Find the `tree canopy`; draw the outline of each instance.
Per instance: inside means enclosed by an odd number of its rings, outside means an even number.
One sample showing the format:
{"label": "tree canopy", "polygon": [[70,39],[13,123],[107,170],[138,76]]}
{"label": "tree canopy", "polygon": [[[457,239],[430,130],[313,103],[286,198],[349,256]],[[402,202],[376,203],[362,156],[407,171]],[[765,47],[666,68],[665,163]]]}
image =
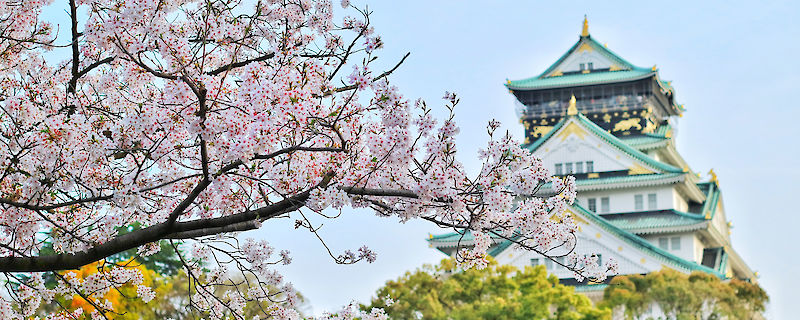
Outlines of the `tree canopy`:
{"label": "tree canopy", "polygon": [[388,281],[384,287],[380,288],[369,306],[361,306],[365,309],[376,307],[383,308],[389,316],[399,319],[513,319],[611,319],[610,310],[595,308],[588,298],[575,292],[574,287],[559,284],[558,278],[552,275],[548,276],[544,266],[526,267],[521,271],[510,265],[499,265],[492,260],[485,269],[460,269],[454,261],[448,259],[435,266],[427,265],[413,272],[408,272],[397,280]]}
{"label": "tree canopy", "polygon": [[628,275],[614,277],[605,291],[601,306],[612,308],[623,307],[626,318],[633,319],[648,313],[654,302],[671,319],[754,319],[756,315],[762,313],[768,300],[766,292],[755,283],[734,279],[722,281],[715,275],[699,272],[688,275],[673,270],[666,269],[644,275]]}

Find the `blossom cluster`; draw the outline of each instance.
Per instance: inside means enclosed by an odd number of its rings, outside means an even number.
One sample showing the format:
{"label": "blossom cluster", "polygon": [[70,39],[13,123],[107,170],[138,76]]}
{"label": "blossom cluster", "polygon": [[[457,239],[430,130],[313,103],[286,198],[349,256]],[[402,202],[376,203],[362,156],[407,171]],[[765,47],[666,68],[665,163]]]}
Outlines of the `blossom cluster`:
{"label": "blossom cluster", "polygon": [[[393,69],[380,72],[372,67],[383,41],[369,23],[369,11],[354,9],[347,0],[340,5],[358,16],[335,19],[331,0],[241,1],[82,0],[75,2],[75,24],[80,30],[62,39],[52,37],[52,27],[38,19],[46,1],[22,1],[18,5],[0,6],[0,67],[0,245],[0,273],[11,269],[13,257],[43,258],[49,254],[64,255],[137,249],[139,256],[150,256],[162,249],[156,240],[171,239],[189,251],[176,250],[188,274],[204,281],[193,281],[192,308],[215,320],[236,315],[249,301],[272,303],[274,318],[295,318],[296,291],[272,266],[292,262],[288,251],[277,251],[265,241],[247,240],[240,246],[234,232],[254,229],[272,218],[306,209],[323,216],[325,208],[370,207],[382,216],[393,216],[405,221],[419,217],[458,230],[473,230],[476,240],[458,255],[466,265],[482,266],[493,234],[515,240],[522,247],[544,252],[571,242],[577,226],[565,210],[575,199],[575,179],[551,178],[537,158],[508,136],[494,137],[499,122],[490,122],[490,140],[479,156],[483,163],[477,176],[469,176],[457,158],[455,108],[460,101],[456,93],[446,92],[443,98],[449,116],[439,120],[423,100],[410,101],[388,80]],[[75,293],[97,295],[122,285],[133,285],[142,301],[157,299],[133,269],[119,266],[81,278],[67,272],[55,290],[39,284],[36,271],[0,299],[0,315],[15,318],[31,315],[42,301]],[[231,270],[218,266],[202,266],[222,259],[234,261],[238,272],[259,279],[248,291],[223,290]],[[377,254],[366,247],[333,258],[338,262],[374,261]],[[330,317],[374,319],[386,318],[379,309],[364,314],[348,308]],[[45,59],[45,52],[60,49],[66,43],[64,61]],[[115,308],[98,299],[95,314]],[[554,188],[548,193],[540,189],[548,183]],[[54,265],[51,271],[70,269]]]}

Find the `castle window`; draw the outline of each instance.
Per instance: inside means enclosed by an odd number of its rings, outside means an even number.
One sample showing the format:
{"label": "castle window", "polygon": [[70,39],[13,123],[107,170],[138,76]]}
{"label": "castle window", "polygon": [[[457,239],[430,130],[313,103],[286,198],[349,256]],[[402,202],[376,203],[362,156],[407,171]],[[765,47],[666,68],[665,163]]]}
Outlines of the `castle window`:
{"label": "castle window", "polygon": [[562,164],[558,163],[560,164],[555,164],[555,174],[558,175],[563,175]]}
{"label": "castle window", "polygon": [[651,210],[655,210],[657,207],[657,197],[655,193],[650,193],[652,194],[648,194],[648,209]]}
{"label": "castle window", "polygon": [[680,237],[673,237],[669,240],[671,240],[671,250],[680,250],[681,248]]}
{"label": "castle window", "polygon": [[576,162],[575,165],[575,172],[576,174],[580,174],[584,173],[583,170],[583,162]]}
{"label": "castle window", "polygon": [[608,213],[610,210],[610,201],[609,197],[605,197],[601,198],[601,212],[604,213]]}
{"label": "castle window", "polygon": [[550,271],[554,270],[553,269],[553,261],[547,258],[544,259],[545,264],[545,268]]}
{"label": "castle window", "polygon": [[590,62],[588,64],[588,69],[591,70],[593,69],[593,64],[594,63]]}
{"label": "castle window", "polygon": [[664,250],[669,250],[669,239],[667,238],[658,238],[658,247]]}
{"label": "castle window", "polygon": [[638,194],[634,196],[635,210],[639,211],[644,209],[643,199],[643,195],[639,194]]}
{"label": "castle window", "polygon": [[537,258],[533,258],[535,259],[530,259],[531,266],[535,266],[534,267],[539,265],[539,259]]}
{"label": "castle window", "polygon": [[588,201],[588,207],[589,211],[593,212],[597,212],[597,207],[596,198],[589,198]]}
{"label": "castle window", "polygon": [[565,164],[565,173],[568,174],[572,174],[574,173],[573,168],[573,164],[572,162],[568,162],[566,163]]}
{"label": "castle window", "polygon": [[593,163],[593,161],[586,161],[586,173],[590,173],[594,172]]}
{"label": "castle window", "polygon": [[586,70],[586,65],[584,63],[580,63],[579,68],[580,66],[580,71],[582,71]]}

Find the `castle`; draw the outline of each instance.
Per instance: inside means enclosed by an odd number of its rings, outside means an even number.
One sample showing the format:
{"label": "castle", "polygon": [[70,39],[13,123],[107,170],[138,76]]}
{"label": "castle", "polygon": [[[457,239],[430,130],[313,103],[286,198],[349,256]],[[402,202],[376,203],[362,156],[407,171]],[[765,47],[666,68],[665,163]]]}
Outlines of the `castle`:
{"label": "castle", "polygon": [[[508,81],[505,85],[517,100],[520,120],[525,129],[525,147],[540,158],[555,175],[571,175],[576,178],[578,199],[569,209],[579,226],[576,252],[597,253],[600,260],[614,258],[619,264],[619,274],[644,274],[668,268],[687,273],[702,271],[725,279],[734,278],[755,281],[756,275],[733,249],[729,235],[731,226],[726,217],[719,183],[712,169],[706,182],[692,170],[675,148],[675,120],[686,110],[677,102],[670,82],[660,79],[658,69],[635,66],[596,41],[589,33],[588,22],[584,19],[583,29],[577,42],[542,74],[527,79]],[[497,236],[489,252],[499,263],[520,267],[542,264],[563,283],[571,284],[594,300],[601,298],[605,284],[588,284],[575,281],[573,272],[536,253],[512,249],[511,242]],[[470,245],[470,234],[451,233],[430,236],[429,245],[451,256],[458,245]]]}

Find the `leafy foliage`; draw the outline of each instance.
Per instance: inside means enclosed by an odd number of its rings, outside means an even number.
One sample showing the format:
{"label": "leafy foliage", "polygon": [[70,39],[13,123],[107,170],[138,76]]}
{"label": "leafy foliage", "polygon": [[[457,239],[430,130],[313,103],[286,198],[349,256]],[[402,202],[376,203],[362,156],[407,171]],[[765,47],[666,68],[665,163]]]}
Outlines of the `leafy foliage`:
{"label": "leafy foliage", "polygon": [[409,272],[395,281],[390,281],[376,292],[378,298],[373,299],[370,306],[361,306],[366,310],[373,307],[383,308],[389,316],[398,319],[413,319],[421,316],[425,319],[610,319],[610,311],[594,307],[588,298],[574,292],[574,288],[560,284],[555,276],[548,276],[543,266],[525,267],[522,271],[510,265],[498,265],[494,260],[484,269],[459,270],[453,260],[444,260],[437,267],[427,265],[413,272]]}
{"label": "leafy foliage", "polygon": [[614,277],[604,294],[604,299],[600,306],[611,308],[624,307],[625,318],[635,318],[645,314],[653,303],[657,304],[668,317],[675,319],[719,319],[725,317],[729,319],[752,319],[755,315],[764,311],[768,297],[765,291],[757,284],[735,279],[723,281],[711,274],[696,272],[690,275],[686,275],[673,270],[666,269],[661,271],[643,275],[631,275]]}

